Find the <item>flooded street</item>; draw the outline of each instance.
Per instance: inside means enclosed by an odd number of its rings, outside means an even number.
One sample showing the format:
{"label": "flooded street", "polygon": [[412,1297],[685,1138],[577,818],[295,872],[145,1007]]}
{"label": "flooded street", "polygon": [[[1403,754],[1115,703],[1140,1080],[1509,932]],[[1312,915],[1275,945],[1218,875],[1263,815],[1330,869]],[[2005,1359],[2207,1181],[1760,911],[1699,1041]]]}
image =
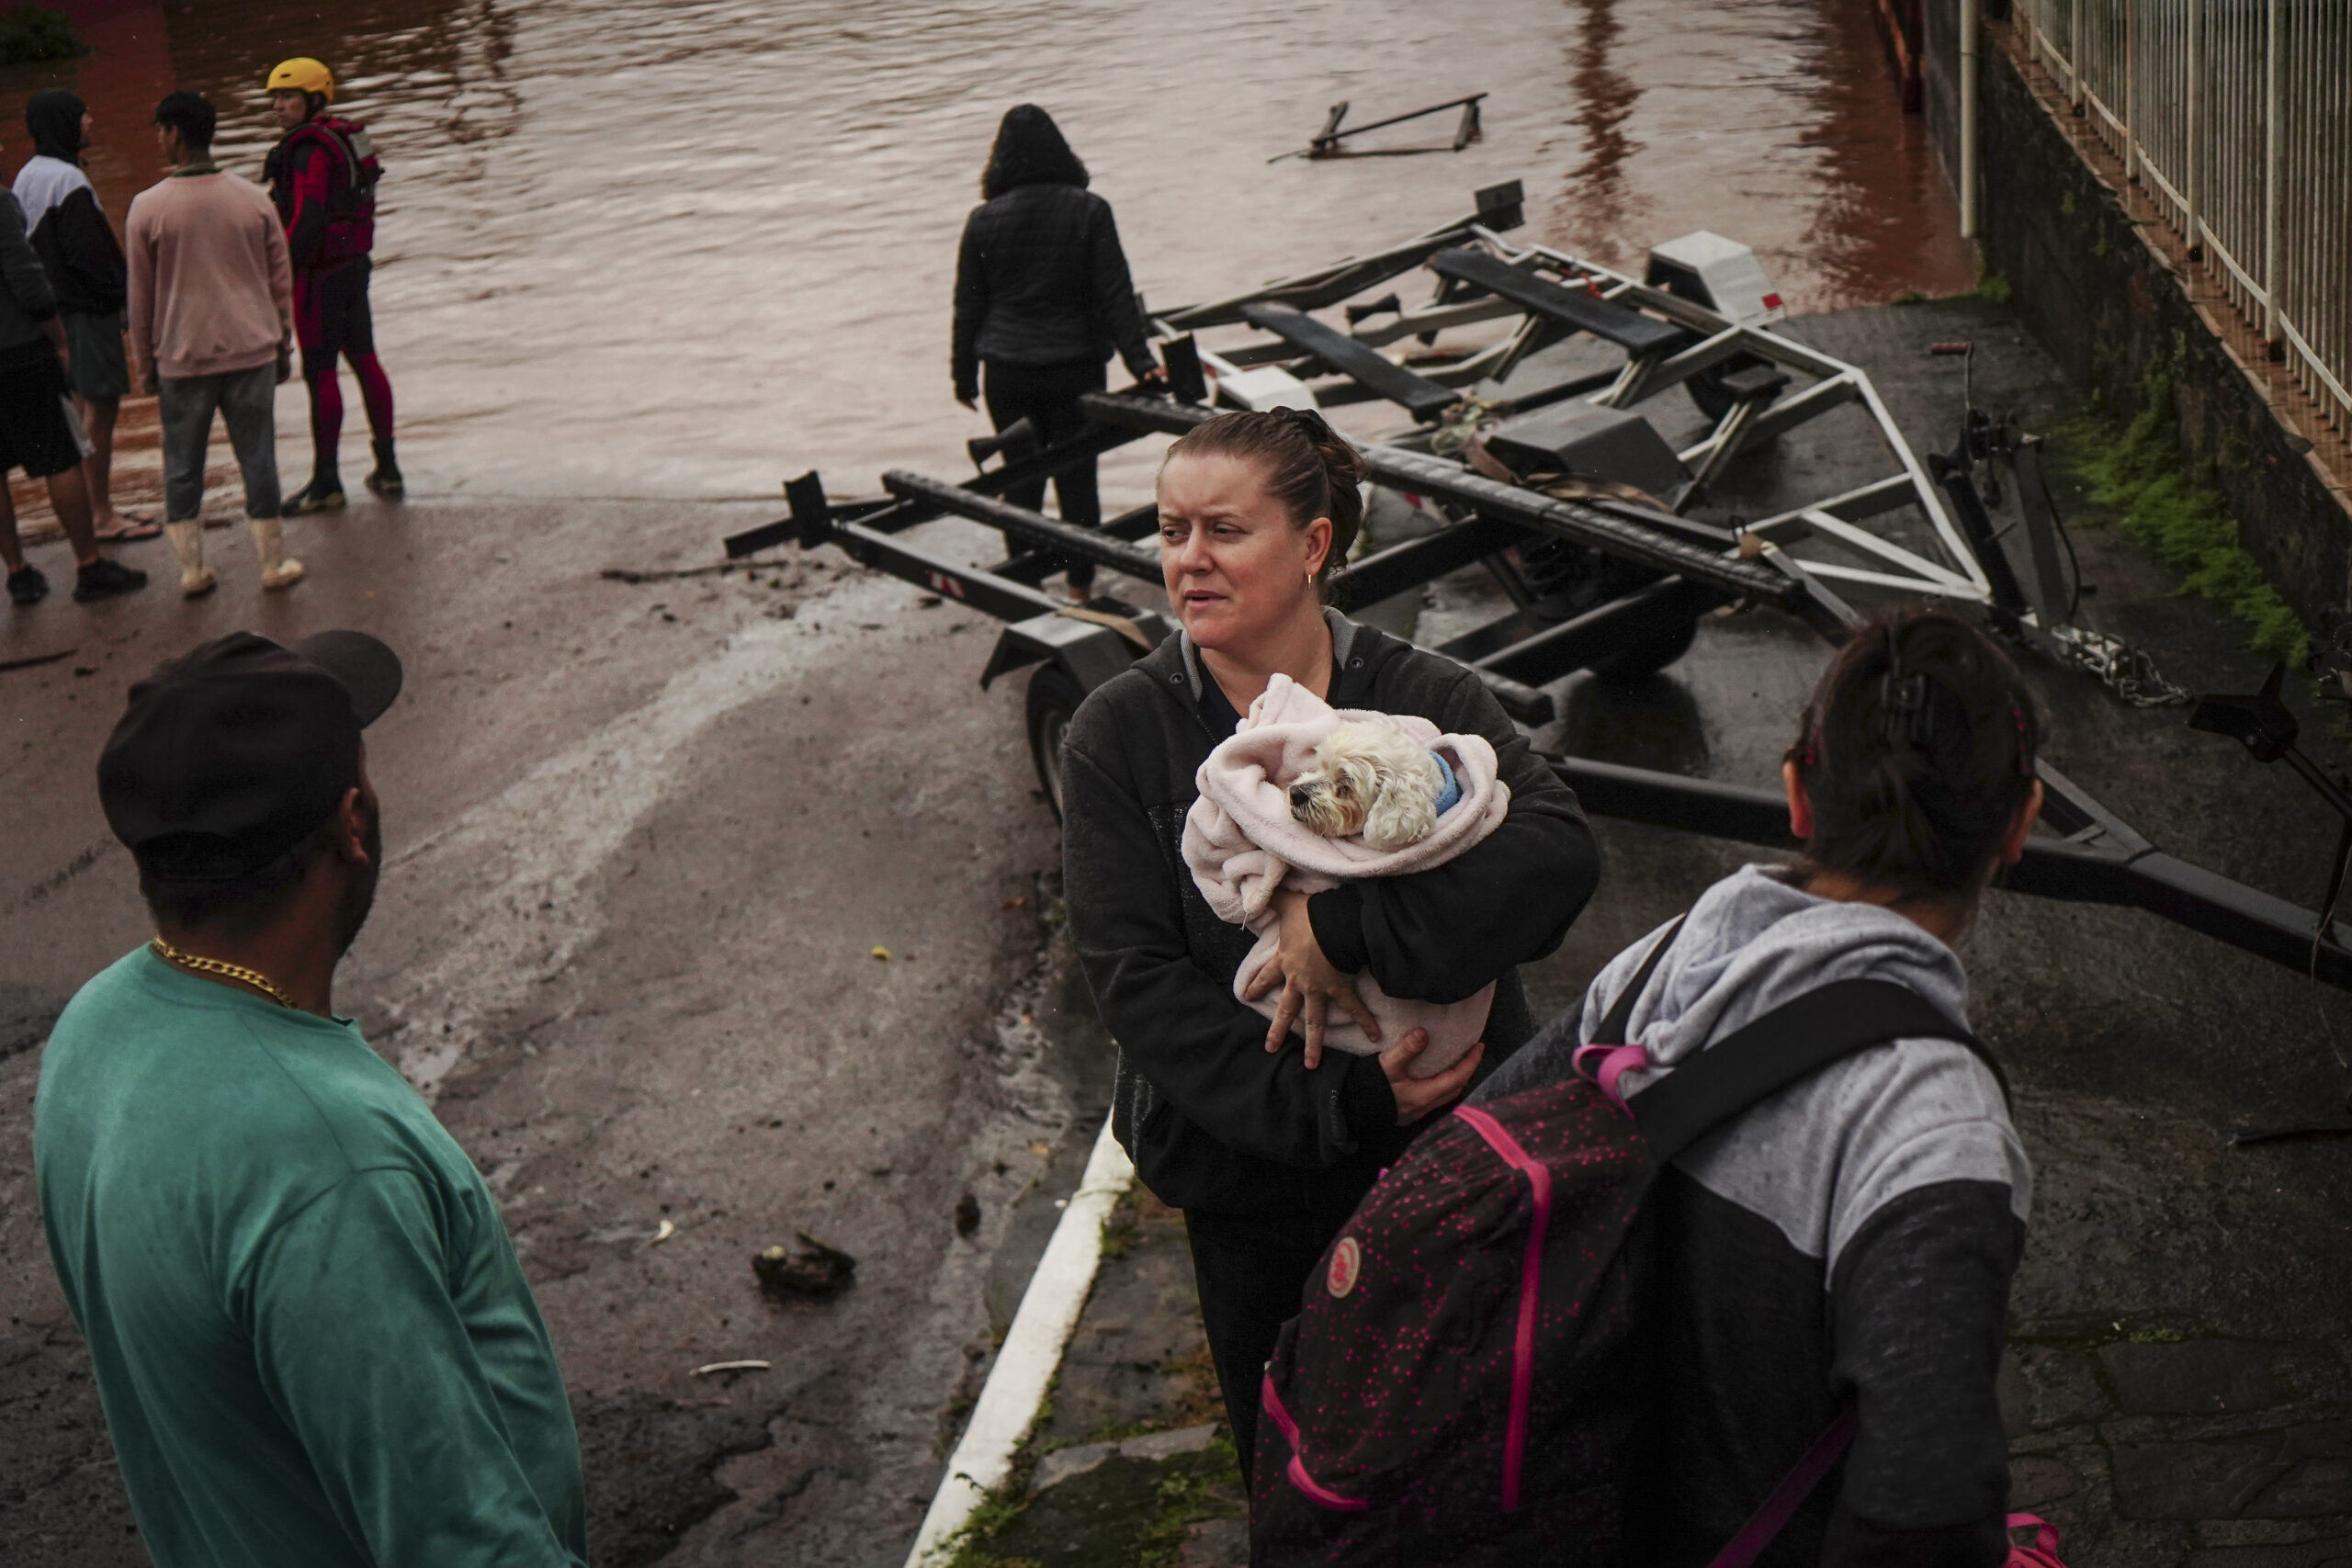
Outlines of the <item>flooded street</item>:
{"label": "flooded street", "polygon": [[[1966,288],[1974,276],[1918,121],[1900,115],[1863,0],[1496,0],[1475,7],[1393,0],[1271,9],[1249,0],[982,0],[874,5],[838,0],[367,1],[329,9],[236,0],[163,6],[94,0],[88,60],[0,73],[0,141],[9,170],[23,161],[22,102],[53,82],[80,90],[99,120],[90,167],[116,223],[155,174],[147,116],[172,85],[201,89],[222,107],[221,162],[255,177],[272,134],[257,84],[277,58],[305,52],[329,60],[345,88],[337,107],[371,126],[387,165],[373,299],[413,494],[684,498],[775,495],[779,479],[814,463],[862,477],[891,463],[935,462],[980,424],[950,400],[946,324],[955,247],[998,116],[1026,98],[1056,114],[1116,210],[1139,288],[1171,307],[1461,216],[1474,188],[1517,176],[1527,183],[1531,236],[1623,262],[1653,242],[1706,226],[1755,244],[1796,311]],[[1329,104],[1349,99],[1356,122],[1484,90],[1486,141],[1461,154],[1267,164],[1307,141]],[[305,421],[298,386],[280,395],[281,444],[295,471]],[[1447,116],[1366,138],[1390,148],[1446,141]]]}

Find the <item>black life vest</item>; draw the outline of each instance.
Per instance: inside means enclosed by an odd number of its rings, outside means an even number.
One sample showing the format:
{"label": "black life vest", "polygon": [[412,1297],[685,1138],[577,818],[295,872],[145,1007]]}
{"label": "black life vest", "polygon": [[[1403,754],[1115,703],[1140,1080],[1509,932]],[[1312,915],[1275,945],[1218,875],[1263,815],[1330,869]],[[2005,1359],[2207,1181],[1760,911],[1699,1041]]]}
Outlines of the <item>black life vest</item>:
{"label": "black life vest", "polygon": [[319,116],[288,132],[268,156],[264,171],[283,221],[290,225],[294,218],[293,152],[302,145],[317,146],[328,161],[327,227],[319,255],[322,264],[367,254],[372,249],[378,186],[383,172],[368,131],[360,123],[331,116]]}

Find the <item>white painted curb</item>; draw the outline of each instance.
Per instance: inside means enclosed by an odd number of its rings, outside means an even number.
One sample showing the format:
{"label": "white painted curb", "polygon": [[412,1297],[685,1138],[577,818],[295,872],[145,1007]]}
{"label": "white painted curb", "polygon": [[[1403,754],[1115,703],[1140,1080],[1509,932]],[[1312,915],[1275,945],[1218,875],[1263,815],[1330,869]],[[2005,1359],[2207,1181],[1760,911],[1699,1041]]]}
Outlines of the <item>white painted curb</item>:
{"label": "white painted curb", "polygon": [[946,1560],[947,1547],[980,1502],[1006,1478],[1014,1453],[1033,1424],[1091,1290],[1101,1258],[1102,1224],[1134,1179],[1134,1168],[1114,1140],[1106,1116],[1076,1192],[1069,1199],[1027,1288],[993,1367],[907,1560],[907,1568],[925,1568]]}

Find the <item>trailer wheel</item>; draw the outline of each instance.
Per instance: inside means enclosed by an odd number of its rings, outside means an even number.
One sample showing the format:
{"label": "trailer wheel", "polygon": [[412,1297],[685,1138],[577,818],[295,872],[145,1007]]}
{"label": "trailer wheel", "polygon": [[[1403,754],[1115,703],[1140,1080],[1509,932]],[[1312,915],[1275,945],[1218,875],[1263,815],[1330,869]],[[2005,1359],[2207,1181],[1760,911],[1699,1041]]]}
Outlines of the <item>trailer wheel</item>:
{"label": "trailer wheel", "polygon": [[1698,627],[1696,618],[1651,635],[1644,640],[1611,655],[1592,666],[1595,674],[1601,680],[1616,683],[1631,683],[1656,672],[1679,660],[1692,647]]}
{"label": "trailer wheel", "polygon": [[1033,761],[1047,803],[1057,821],[1063,817],[1063,777],[1061,750],[1071,718],[1085,694],[1076,680],[1057,665],[1043,664],[1028,682],[1025,705],[1026,728]]}

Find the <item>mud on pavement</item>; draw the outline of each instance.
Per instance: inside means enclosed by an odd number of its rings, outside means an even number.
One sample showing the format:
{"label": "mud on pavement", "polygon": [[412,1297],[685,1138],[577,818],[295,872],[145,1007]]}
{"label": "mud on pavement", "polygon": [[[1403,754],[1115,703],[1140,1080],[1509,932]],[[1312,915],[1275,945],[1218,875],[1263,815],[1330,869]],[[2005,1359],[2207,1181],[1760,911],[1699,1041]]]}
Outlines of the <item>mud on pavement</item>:
{"label": "mud on pavement", "polygon": [[[0,659],[70,633],[78,650],[63,663],[0,676],[11,739],[0,772],[16,798],[43,803],[0,851],[0,938],[14,981],[0,995],[0,1529],[11,1564],[143,1564],[79,1340],[51,1278],[31,1184],[30,1110],[41,1036],[72,987],[147,934],[128,859],[107,837],[87,774],[126,684],[158,657],[243,624],[281,637],[346,623],[386,636],[408,660],[408,690],[368,738],[390,853],[377,911],[345,968],[339,1002],[418,1084],[495,1189],[556,1340],[580,1420],[598,1563],[898,1561],[989,1356],[1054,1212],[1046,1183],[1074,1176],[1107,1098],[1100,1039],[1071,1020],[1069,968],[1051,957],[1057,846],[1021,735],[1019,684],[976,690],[992,626],[833,558],[787,555],[748,573],[661,576],[711,560],[714,539],[765,510],[570,504],[370,508],[291,528],[314,576],[290,602],[231,588],[199,604],[158,597],[10,622]],[[855,1285],[831,1302],[775,1301],[758,1291],[750,1259],[805,1230],[858,1258]],[[767,1360],[768,1369],[694,1375],[727,1360]]]}

